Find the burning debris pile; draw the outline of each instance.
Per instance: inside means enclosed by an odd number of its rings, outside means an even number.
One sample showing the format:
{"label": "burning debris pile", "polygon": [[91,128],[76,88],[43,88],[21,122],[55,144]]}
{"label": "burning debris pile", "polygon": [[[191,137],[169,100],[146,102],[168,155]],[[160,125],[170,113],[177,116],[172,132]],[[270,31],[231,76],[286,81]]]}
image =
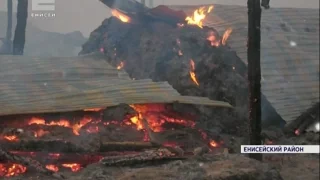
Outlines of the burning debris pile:
{"label": "burning debris pile", "polygon": [[[23,111],[30,110],[27,105],[43,100],[42,94],[30,101],[23,98],[3,107],[0,125],[0,177],[12,177],[26,173],[26,177],[33,171],[52,177],[74,176],[67,173],[80,171],[91,164],[96,167],[107,166],[123,166],[144,163],[186,159],[190,157],[198,157],[209,152],[223,158],[230,163],[229,157],[230,144],[221,137],[221,133],[232,133],[239,136],[246,132],[245,114],[247,107],[246,67],[226,45],[232,30],[228,29],[221,37],[213,28],[204,27],[202,23],[208,13],[213,10],[213,6],[200,8],[191,16],[186,16],[180,11],[174,11],[164,6],[149,10],[135,4],[136,9],[143,9],[145,13],[124,12],[116,8],[112,10],[113,17],[105,20],[101,26],[91,34],[90,40],[83,46],[82,55],[101,50],[110,64],[115,66],[104,69],[95,67],[93,73],[83,64],[89,62],[85,59],[80,60],[75,72],[73,62],[54,61],[64,64],[65,71],[52,67],[46,62],[36,60],[38,67],[50,67],[52,72],[43,72],[41,77],[35,76],[31,66],[24,64],[28,75],[21,73],[13,74],[4,69],[2,74],[6,79],[0,87],[7,91],[8,81],[17,87],[19,83],[31,83],[28,78],[38,82],[28,86],[15,95],[32,92],[35,88],[37,93],[49,93],[47,101],[28,112],[33,114],[15,115],[16,109]],[[271,170],[260,170],[258,165],[248,172],[245,168],[239,173],[249,177],[258,174],[263,176]],[[228,175],[223,171],[218,175],[205,173],[209,178],[228,179],[238,175]],[[155,81],[168,81],[179,93],[167,90],[167,84],[150,82],[147,78],[151,78]],[[105,97],[108,101],[103,108],[84,109],[79,107],[98,105]],[[220,107],[232,107],[227,103],[191,96],[201,96],[228,102],[236,107],[237,115],[232,108],[224,109]],[[50,92],[68,81],[67,96],[62,96],[63,88]],[[133,80],[122,77],[117,73],[125,69]],[[197,106],[181,104],[184,100],[180,94],[187,95],[189,104],[202,104]],[[204,165],[204,163],[195,159],[185,163],[194,169],[194,162]],[[143,99],[149,99],[153,97],[157,103],[142,103]],[[117,100],[134,102],[141,100],[136,104],[119,104]],[[120,87],[108,89],[104,86],[107,82]],[[148,95],[142,96],[138,91],[149,87],[154,91],[141,91]],[[118,98],[113,99],[103,96],[109,92]],[[92,59],[91,63],[103,67],[97,59]],[[180,172],[179,179],[189,175]],[[73,179],[89,179],[93,177],[76,177]],[[80,68],[84,68],[85,73],[77,74]],[[169,100],[172,104],[158,104]],[[208,163],[203,169],[214,167]],[[217,108],[210,108],[203,105],[212,105]],[[90,89],[90,85],[97,86],[94,90]],[[15,111],[9,108],[14,103]],[[132,179],[132,174],[123,179]],[[174,103],[169,99],[177,97]],[[70,93],[74,87],[76,94]],[[53,107],[49,99],[54,99]],[[80,111],[72,111],[75,106]],[[9,78],[17,78],[18,82],[14,81]],[[62,104],[67,102],[70,98],[69,105]],[[158,96],[151,95],[158,91]],[[112,177],[120,177],[119,173]],[[199,172],[206,171],[199,168]],[[129,89],[125,86],[134,86]],[[82,98],[83,102],[77,103]],[[79,91],[76,87],[81,87]]]}
{"label": "burning debris pile", "polygon": [[[176,159],[183,159],[189,155],[202,153],[207,151],[218,152],[224,147],[223,141],[216,137],[212,137],[203,130],[196,127],[192,115],[177,113],[172,110],[172,105],[150,104],[148,105],[121,105],[113,108],[101,109],[89,109],[79,112],[65,113],[58,115],[54,114],[50,114],[23,116],[8,116],[1,119],[1,131],[0,141],[1,145],[0,152],[0,159],[2,159],[0,165],[0,176],[5,177],[16,176],[34,168],[38,171],[47,173],[63,172],[68,171],[76,172],[93,163],[101,162],[107,166],[120,165],[128,165],[151,160]],[[162,147],[166,149],[156,149]]]}
{"label": "burning debris pile", "polygon": [[[201,121],[204,127],[215,127],[208,130],[220,133],[230,133],[243,135],[247,132],[246,126],[248,91],[247,89],[246,66],[227,45],[228,39],[232,34],[232,29],[226,29],[225,33],[221,35],[213,28],[203,26],[203,22],[208,14],[214,11],[214,6],[204,7],[195,10],[193,14],[186,15],[181,11],[176,11],[164,6],[159,6],[155,8],[147,10],[146,15],[139,18],[135,15],[118,10],[113,10],[113,16],[103,21],[101,26],[92,32],[88,41],[84,45],[80,54],[85,54],[97,51],[104,52],[107,61],[116,67],[125,69],[129,74],[132,79],[139,79],[150,78],[155,81],[167,81],[183,95],[201,96],[228,102],[234,106],[236,110],[223,110],[214,108],[177,106],[176,111],[188,111],[196,109],[197,113],[202,114],[201,118],[196,120]],[[270,104],[265,104],[271,109],[273,109]]]}
{"label": "burning debris pile", "polygon": [[[176,111],[177,102],[191,104],[200,104],[228,108],[233,107],[225,102],[211,100],[202,97],[182,96],[166,82],[153,82],[149,79],[137,80],[131,80],[121,67],[113,67],[98,55],[58,58],[36,58],[12,56],[1,56],[0,81],[0,92],[0,101],[3,105],[0,111],[0,175],[6,177],[30,173],[34,170],[43,174],[60,177],[65,170],[78,171],[90,164],[98,162],[106,166],[137,164],[142,162],[184,159],[190,155],[218,151],[225,145],[218,137],[196,125],[197,113],[181,112]],[[10,69],[21,69],[19,72]]]}

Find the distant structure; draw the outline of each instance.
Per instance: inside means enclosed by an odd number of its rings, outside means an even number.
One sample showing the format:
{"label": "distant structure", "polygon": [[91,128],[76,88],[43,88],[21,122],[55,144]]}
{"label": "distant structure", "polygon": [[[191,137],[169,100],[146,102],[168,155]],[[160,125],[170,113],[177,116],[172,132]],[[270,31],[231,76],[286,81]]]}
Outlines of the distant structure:
{"label": "distant structure", "polygon": [[[261,60],[262,82],[262,92],[275,109],[280,116],[285,120],[287,125],[294,124],[296,129],[299,123],[295,123],[297,119],[301,119],[302,115],[311,109],[315,109],[313,114],[318,114],[319,110],[315,108],[319,101],[319,9],[291,8],[271,8],[262,11],[261,30]],[[247,40],[248,24],[247,7],[243,6],[223,5],[215,5],[214,9],[206,18],[205,25],[215,28],[221,35],[228,28],[232,28],[233,31],[227,43],[237,54],[241,58],[246,65],[247,63],[247,49],[246,44]],[[173,8],[182,10],[191,15],[195,9],[200,8],[197,6],[173,6]],[[307,129],[313,129],[312,125],[317,124],[320,118],[315,116],[306,118],[314,118]],[[262,111],[264,111],[263,102],[262,103]]]}

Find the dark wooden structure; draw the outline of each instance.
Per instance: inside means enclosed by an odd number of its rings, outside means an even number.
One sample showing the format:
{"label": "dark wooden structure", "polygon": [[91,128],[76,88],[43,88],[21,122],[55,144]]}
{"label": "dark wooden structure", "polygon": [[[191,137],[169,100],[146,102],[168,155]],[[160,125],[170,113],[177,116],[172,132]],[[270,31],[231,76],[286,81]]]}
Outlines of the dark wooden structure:
{"label": "dark wooden structure", "polygon": [[[260,45],[261,33],[260,29],[261,19],[261,13],[260,0],[248,0],[248,48],[247,52],[248,58],[248,70],[249,92],[249,121],[250,129],[249,127],[250,137],[250,145],[261,145],[261,77],[260,54]],[[262,154],[249,154],[250,157],[258,160],[262,160]]]}

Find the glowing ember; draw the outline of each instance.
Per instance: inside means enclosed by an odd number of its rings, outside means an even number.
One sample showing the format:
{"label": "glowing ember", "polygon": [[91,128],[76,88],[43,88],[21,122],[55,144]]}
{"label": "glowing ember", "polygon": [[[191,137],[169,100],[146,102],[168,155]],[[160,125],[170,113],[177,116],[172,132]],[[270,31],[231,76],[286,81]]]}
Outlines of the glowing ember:
{"label": "glowing ember", "polygon": [[0,162],[0,177],[7,177],[16,176],[20,174],[22,174],[26,172],[27,168],[21,165],[17,164],[1,164]]}
{"label": "glowing ember", "polygon": [[91,126],[87,129],[85,130],[89,133],[98,133],[99,131],[99,127],[97,126]]}
{"label": "glowing ember", "polygon": [[88,109],[84,109],[83,111],[93,112],[97,112],[103,109],[104,108],[90,108]]}
{"label": "glowing ember", "polygon": [[210,41],[211,46],[215,46],[216,47],[220,46],[220,41],[219,40],[216,36],[216,34],[212,31],[211,30],[208,34],[207,40]]}
{"label": "glowing ember", "polygon": [[177,23],[177,26],[180,27],[184,27],[184,24],[180,23]]}
{"label": "glowing ember", "polygon": [[178,53],[179,56],[182,56],[183,54],[181,50],[179,50]]}
{"label": "glowing ember", "polygon": [[80,135],[79,132],[82,127],[88,123],[92,121],[92,119],[90,118],[84,118],[80,120],[80,122],[74,125],[73,124],[72,130],[73,128],[73,133],[76,135]]}
{"label": "glowing ember", "polygon": [[164,130],[162,126],[166,123],[178,124],[181,125],[185,127],[192,127],[192,129],[195,125],[196,124],[192,121],[186,120],[181,117],[175,118],[173,118],[163,114],[165,112],[169,112],[164,105],[160,104],[150,104],[146,105],[130,105],[137,113],[138,111],[138,115],[131,117],[129,122],[125,122],[125,124],[130,125],[134,124],[135,125],[136,125],[137,130],[141,130],[145,128],[144,127],[142,121],[142,117],[146,119],[147,120],[150,127],[154,132],[160,132]]}
{"label": "glowing ember", "polygon": [[190,72],[189,70],[190,76],[191,78],[194,83],[199,86],[199,84],[196,77],[195,70],[195,64],[193,60],[191,58],[190,63]]}
{"label": "glowing ember", "polygon": [[111,13],[113,13],[111,14],[120,20],[125,23],[129,23],[130,21],[130,17],[115,9],[112,9]]}
{"label": "glowing ember", "polygon": [[[47,122],[46,123],[44,119],[34,117],[27,123],[30,125],[34,124],[50,126],[59,126],[71,128],[73,129],[73,133],[76,135],[79,135],[79,132],[82,127],[88,123],[92,121],[92,119],[86,117],[80,120],[80,122],[73,125],[71,125],[69,121],[61,119],[62,120],[56,121],[52,121],[48,123]],[[36,137],[39,137],[37,133]]]}
{"label": "glowing ember", "polygon": [[60,156],[60,154],[58,153],[49,153],[49,156],[52,158],[58,159]]}
{"label": "glowing ember", "polygon": [[223,35],[222,40],[222,44],[225,45],[226,45],[226,42],[232,32],[232,29],[230,28],[226,30]]}
{"label": "glowing ember", "polygon": [[299,136],[300,134],[300,130],[298,129],[295,130],[295,135]]}
{"label": "glowing ember", "polygon": [[209,6],[208,8],[204,7],[200,7],[200,8],[194,11],[193,16],[190,16],[186,17],[187,24],[191,24],[199,26],[201,28],[203,28],[203,21],[208,13],[209,13],[213,10],[213,6]]}
{"label": "glowing ember", "polygon": [[58,172],[59,170],[59,168],[55,165],[46,165],[46,167],[49,171],[50,170],[54,172]]}
{"label": "glowing ember", "polygon": [[121,61],[119,65],[117,67],[118,70],[122,69],[124,66],[124,62]]}
{"label": "glowing ember", "polygon": [[74,164],[62,164],[63,167],[70,168],[72,172],[76,172],[80,170],[81,169],[81,165],[76,163],[72,163]]}
{"label": "glowing ember", "polygon": [[43,136],[44,135],[48,134],[50,132],[46,131],[45,131],[41,129],[39,130],[34,132],[34,137],[38,138]]}
{"label": "glowing ember", "polygon": [[4,136],[5,139],[9,141],[18,141],[19,140],[17,136],[13,135],[9,136]]}
{"label": "glowing ember", "polygon": [[209,143],[211,147],[218,147],[218,143],[213,140],[210,140],[210,143]]}

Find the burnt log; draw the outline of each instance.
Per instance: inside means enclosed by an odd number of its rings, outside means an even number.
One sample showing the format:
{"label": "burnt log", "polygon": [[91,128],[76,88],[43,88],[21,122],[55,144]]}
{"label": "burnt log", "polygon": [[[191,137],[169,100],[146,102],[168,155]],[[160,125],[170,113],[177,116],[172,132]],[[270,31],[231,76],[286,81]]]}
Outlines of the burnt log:
{"label": "burnt log", "polygon": [[100,0],[101,2],[107,6],[112,9],[117,9],[122,11],[123,12],[130,14],[132,14],[144,12],[149,9],[150,8],[148,8],[142,4],[134,0]]}
{"label": "burnt log", "polygon": [[137,154],[121,156],[105,157],[101,159],[100,163],[106,166],[130,166],[139,164],[144,163],[148,163],[156,161],[158,164],[162,161],[175,160],[184,159],[187,157],[178,157],[173,153],[170,151],[166,149],[157,149],[153,150],[150,150]]}
{"label": "burnt log", "polygon": [[140,3],[134,0],[123,0],[119,1],[111,0],[100,0],[101,2],[110,8],[114,10],[115,9],[119,11],[127,16],[131,18],[131,23],[140,23],[159,21],[165,22],[170,25],[175,26],[179,23],[183,23],[186,17],[186,14],[182,11],[178,11],[168,8],[167,6],[161,5],[151,9],[147,7],[146,7],[144,3]]}
{"label": "burnt log", "polygon": [[60,140],[53,140],[49,141],[41,140],[31,140],[27,141],[22,141],[15,142],[7,141],[0,141],[0,145],[9,151],[28,151],[37,152],[41,151],[46,152],[50,152],[73,153],[78,153],[101,152],[111,152],[116,151],[120,152],[131,151],[137,152],[152,148],[159,147],[159,145],[154,144],[147,142],[101,142],[99,147],[89,149],[73,143]]}
{"label": "burnt log", "polygon": [[27,157],[22,157],[18,155],[13,154],[3,150],[4,149],[0,148],[0,161],[8,161],[12,163],[17,163],[32,169],[36,170],[36,171],[41,173],[47,175],[60,179],[64,179],[64,178],[61,174],[53,172],[44,167],[42,164],[37,161]]}
{"label": "burnt log", "polygon": [[72,153],[81,152],[85,152],[86,150],[72,143],[59,140],[46,141],[40,140],[30,140],[28,141],[20,141],[16,142],[6,141],[0,141],[0,145],[4,148],[9,151],[36,151],[55,152],[74,152]]}
{"label": "burnt log", "polygon": [[[17,151],[13,152],[9,152],[14,155],[21,156],[33,159],[44,165],[53,164],[53,165],[66,164],[75,164],[73,163],[79,164],[84,167],[91,164],[99,162],[103,157],[120,156],[136,154],[140,152],[118,152],[96,153],[87,154],[83,153],[57,153],[37,152],[32,152]],[[0,161],[2,163],[9,163],[5,161],[4,161]]]}
{"label": "burnt log", "polygon": [[298,135],[303,132],[319,119],[319,113],[320,103],[315,103],[313,106],[308,109],[297,118],[291,123],[286,126],[284,130],[287,134],[292,135],[294,135],[296,132],[295,136],[296,135]]}

